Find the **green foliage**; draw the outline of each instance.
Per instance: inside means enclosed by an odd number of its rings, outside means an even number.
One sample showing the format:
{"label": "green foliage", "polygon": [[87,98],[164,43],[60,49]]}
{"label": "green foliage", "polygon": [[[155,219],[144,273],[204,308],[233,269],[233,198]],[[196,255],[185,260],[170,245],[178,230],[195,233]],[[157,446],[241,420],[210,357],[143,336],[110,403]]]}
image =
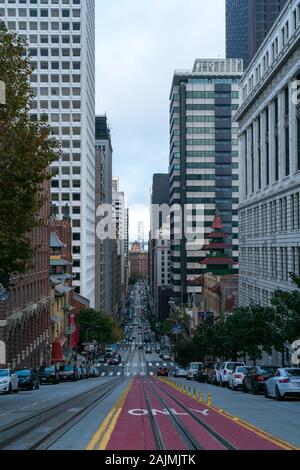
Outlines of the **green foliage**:
{"label": "green foliage", "polygon": [[201,357],[199,356],[199,352],[196,343],[190,339],[181,339],[175,346],[175,355],[177,363],[178,363],[185,367],[190,362],[195,361],[195,358]]}
{"label": "green foliage", "polygon": [[123,333],[119,324],[119,323],[109,316],[102,313],[91,308],[80,311],[77,317],[78,323],[80,328],[81,336],[81,342],[90,341],[94,339],[98,341],[98,343],[103,344],[112,343],[117,342],[123,339]]}
{"label": "green foliage", "polygon": [[6,84],[6,105],[0,105],[0,257],[0,278],[9,284],[9,274],[14,272],[23,273],[28,269],[34,253],[35,248],[30,238],[30,232],[44,221],[39,217],[39,211],[45,201],[41,190],[45,181],[49,178],[49,164],[60,157],[60,152],[56,140],[50,136],[50,129],[45,122],[35,122],[30,119],[29,113],[31,100],[30,77],[32,70],[29,56],[24,43],[15,33],[8,31],[4,23],[0,22],[0,79]]}

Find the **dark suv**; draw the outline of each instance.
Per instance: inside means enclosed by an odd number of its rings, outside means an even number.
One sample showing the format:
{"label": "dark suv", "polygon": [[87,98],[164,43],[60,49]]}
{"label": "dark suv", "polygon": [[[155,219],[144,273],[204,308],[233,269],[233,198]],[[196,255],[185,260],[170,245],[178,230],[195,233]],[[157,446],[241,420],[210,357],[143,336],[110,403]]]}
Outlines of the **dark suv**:
{"label": "dark suv", "polygon": [[79,375],[77,367],[73,365],[64,365],[66,366],[62,366],[59,371],[59,377],[60,381],[65,381],[69,380],[76,381],[79,379]]}

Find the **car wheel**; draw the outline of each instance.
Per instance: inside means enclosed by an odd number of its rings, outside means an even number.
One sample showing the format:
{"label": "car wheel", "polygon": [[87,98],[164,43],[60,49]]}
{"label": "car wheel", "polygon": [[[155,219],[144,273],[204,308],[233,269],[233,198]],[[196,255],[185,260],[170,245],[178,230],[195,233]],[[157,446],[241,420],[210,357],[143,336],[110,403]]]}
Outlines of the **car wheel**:
{"label": "car wheel", "polygon": [[35,388],[36,390],[40,388],[39,383],[37,380]]}
{"label": "car wheel", "polygon": [[242,390],[244,393],[248,393],[248,390],[246,385],[243,381]]}
{"label": "car wheel", "polygon": [[252,394],[255,395],[259,394],[258,393],[258,390],[256,386],[255,385],[254,383],[253,385]]}
{"label": "car wheel", "polygon": [[270,398],[269,395],[268,390],[266,385],[265,384],[264,390],[264,394],[265,398]]}
{"label": "car wheel", "polygon": [[220,387],[223,388],[224,386],[224,384],[221,378],[220,383]]}
{"label": "car wheel", "polygon": [[12,386],[10,382],[9,387],[9,388],[7,392],[5,393],[10,394],[12,393]]}
{"label": "car wheel", "polygon": [[277,401],[282,401],[283,399],[282,395],[280,393],[278,386],[276,386],[275,393],[275,397]]}
{"label": "car wheel", "polygon": [[232,381],[232,390],[235,391],[237,390],[237,388]]}
{"label": "car wheel", "polygon": [[19,391],[19,386],[17,386],[17,387],[14,391],[14,393],[18,393]]}

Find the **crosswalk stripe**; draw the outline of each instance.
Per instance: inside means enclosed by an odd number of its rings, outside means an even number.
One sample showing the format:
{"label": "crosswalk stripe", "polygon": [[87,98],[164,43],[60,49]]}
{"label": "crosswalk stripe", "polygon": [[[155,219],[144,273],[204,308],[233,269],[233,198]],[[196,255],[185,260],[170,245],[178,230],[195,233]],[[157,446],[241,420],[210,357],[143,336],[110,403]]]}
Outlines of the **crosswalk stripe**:
{"label": "crosswalk stripe", "polygon": [[163,366],[167,366],[167,364],[165,363],[163,363]]}
{"label": "crosswalk stripe", "polygon": [[118,372],[117,375],[120,376],[121,374],[121,372]]}
{"label": "crosswalk stripe", "polygon": [[109,376],[112,376],[113,374],[113,372],[109,372]]}
{"label": "crosswalk stripe", "polygon": [[159,366],[159,363],[156,363],[156,366]]}
{"label": "crosswalk stripe", "polygon": [[149,366],[152,367],[152,363],[150,362],[149,361]]}
{"label": "crosswalk stripe", "polygon": [[102,377],[106,375],[105,372],[102,372],[101,374],[101,378]]}
{"label": "crosswalk stripe", "polygon": [[152,372],[150,372],[150,375],[153,376],[155,374]]}

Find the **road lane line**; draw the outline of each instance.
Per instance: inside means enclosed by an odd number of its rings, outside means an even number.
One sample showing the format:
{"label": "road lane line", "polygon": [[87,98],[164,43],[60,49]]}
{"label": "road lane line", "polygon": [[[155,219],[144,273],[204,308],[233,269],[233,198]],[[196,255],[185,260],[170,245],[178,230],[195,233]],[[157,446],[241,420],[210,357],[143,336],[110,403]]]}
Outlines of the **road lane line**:
{"label": "road lane line", "polygon": [[126,388],[123,392],[102,423],[88,444],[86,448],[86,450],[95,450],[97,444],[104,433],[105,432],[106,432],[108,427],[119,407],[122,402],[123,397],[125,397],[124,402],[130,389],[132,385],[132,380],[130,380],[130,381]]}

